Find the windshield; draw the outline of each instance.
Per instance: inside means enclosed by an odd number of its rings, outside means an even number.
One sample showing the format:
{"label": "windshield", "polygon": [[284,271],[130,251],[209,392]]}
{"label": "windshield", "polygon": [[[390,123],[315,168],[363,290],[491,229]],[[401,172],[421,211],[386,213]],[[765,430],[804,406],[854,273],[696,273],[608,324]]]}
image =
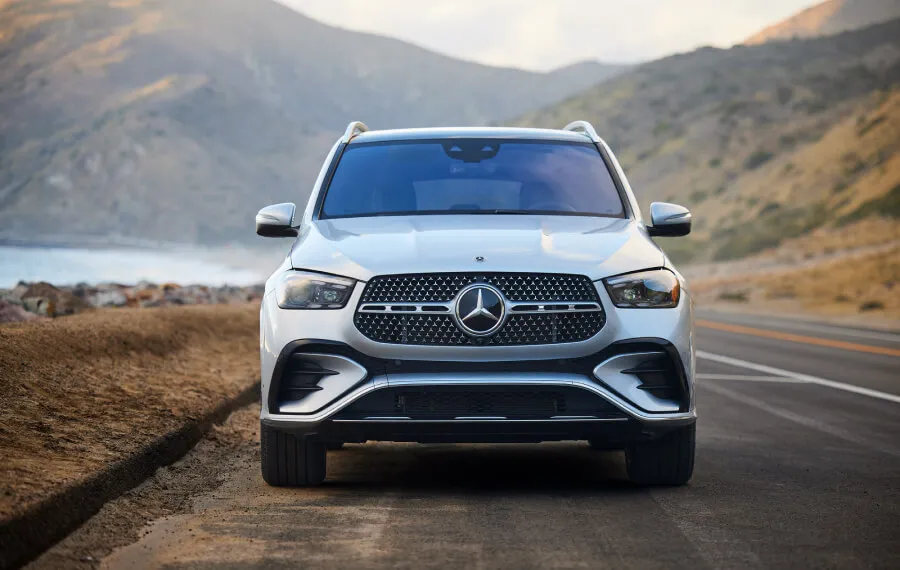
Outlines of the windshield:
{"label": "windshield", "polygon": [[320,217],[325,218],[385,215],[441,214],[538,214],[624,217],[623,203],[605,162],[596,147],[589,143],[484,139],[441,139],[443,140],[359,143],[348,146],[341,157],[325,195]]}

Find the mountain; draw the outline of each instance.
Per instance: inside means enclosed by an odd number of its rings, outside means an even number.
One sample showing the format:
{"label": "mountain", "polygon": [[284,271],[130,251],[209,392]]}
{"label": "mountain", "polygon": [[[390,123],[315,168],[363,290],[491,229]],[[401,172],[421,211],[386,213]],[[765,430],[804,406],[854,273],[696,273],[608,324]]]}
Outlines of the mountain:
{"label": "mountain", "polygon": [[900,0],[827,0],[799,12],[785,20],[767,27],[746,40],[744,44],[753,45],[768,42],[829,35],[861,28],[900,17]]}
{"label": "mountain", "polygon": [[[664,242],[668,252],[679,260],[707,261],[741,258],[818,229],[837,232],[846,226],[876,215],[900,218],[900,19],[865,29],[822,38],[721,49],[708,48],[647,63],[559,103],[512,120],[511,125],[557,127],[577,118],[591,121],[616,152],[643,207],[655,200],[672,201],[690,207],[695,215],[694,233],[688,238]],[[900,224],[893,223],[890,235],[871,233],[872,242],[900,238]]]}
{"label": "mountain", "polygon": [[372,128],[485,123],[507,119],[577,92],[615,73],[618,68],[593,62],[547,74],[485,66],[446,57],[397,40],[330,27],[268,0],[0,0],[0,238],[39,239],[63,235],[78,239],[143,239],[211,244],[252,239],[252,217],[260,206],[282,201],[304,202],[327,150],[350,120],[365,120]]}

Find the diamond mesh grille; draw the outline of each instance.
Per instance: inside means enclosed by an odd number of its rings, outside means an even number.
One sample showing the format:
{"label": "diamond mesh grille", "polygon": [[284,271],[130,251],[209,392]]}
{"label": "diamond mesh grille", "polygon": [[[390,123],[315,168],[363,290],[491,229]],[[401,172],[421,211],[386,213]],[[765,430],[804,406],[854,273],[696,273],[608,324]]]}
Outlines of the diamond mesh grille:
{"label": "diamond mesh grille", "polygon": [[[583,341],[597,334],[605,324],[605,314],[602,310],[591,312],[533,314],[510,314],[505,324],[495,335],[487,338],[472,338],[464,334],[456,325],[450,314],[356,313],[354,322],[359,331],[367,337],[378,342],[397,344],[451,346],[476,345],[531,345],[565,343]],[[600,303],[599,298],[592,282],[586,276],[550,274],[490,274],[460,273],[387,276],[373,278],[367,285],[362,297],[361,303],[410,303],[449,302],[465,286],[478,282],[489,283],[501,290],[508,300],[530,302],[579,301]]]}
{"label": "diamond mesh grille", "polygon": [[496,286],[509,301],[599,301],[593,284],[588,277],[579,275],[516,273],[436,273],[432,274],[400,275],[374,277],[367,285],[362,297],[362,302],[372,303],[421,302],[446,302],[452,300],[463,287],[475,283],[486,283]]}

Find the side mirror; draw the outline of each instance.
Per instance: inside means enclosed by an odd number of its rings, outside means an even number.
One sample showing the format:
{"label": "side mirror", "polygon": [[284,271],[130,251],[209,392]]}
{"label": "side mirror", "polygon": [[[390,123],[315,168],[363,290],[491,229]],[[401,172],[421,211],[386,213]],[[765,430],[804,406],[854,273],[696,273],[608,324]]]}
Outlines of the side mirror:
{"label": "side mirror", "polygon": [[292,225],[296,207],[294,203],[282,203],[268,206],[260,210],[256,216],[256,233],[261,236],[266,237],[296,237],[298,234],[298,229]]}
{"label": "side mirror", "polygon": [[650,215],[652,226],[647,228],[650,236],[667,237],[672,237],[683,236],[689,234],[691,230],[692,216],[689,210],[679,205],[662,202],[655,202],[651,204]]}

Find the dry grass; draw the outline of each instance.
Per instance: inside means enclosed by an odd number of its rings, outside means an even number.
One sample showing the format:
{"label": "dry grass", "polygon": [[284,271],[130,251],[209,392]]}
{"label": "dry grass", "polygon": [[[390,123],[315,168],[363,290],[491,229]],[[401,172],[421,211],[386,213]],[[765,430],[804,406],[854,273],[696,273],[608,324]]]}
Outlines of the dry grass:
{"label": "dry grass", "polygon": [[900,244],[896,244],[873,250],[865,250],[805,265],[785,266],[776,269],[749,272],[722,277],[692,280],[692,289],[700,305],[736,300],[763,309],[810,313],[825,316],[843,317],[864,315],[885,319],[900,319]]}
{"label": "dry grass", "polygon": [[106,464],[121,459],[179,425],[186,418],[196,418],[258,381],[258,306],[201,306],[143,310],[133,309],[102,310],[57,320],[0,326],[0,478],[0,521],[48,495],[61,486],[80,480]]}

